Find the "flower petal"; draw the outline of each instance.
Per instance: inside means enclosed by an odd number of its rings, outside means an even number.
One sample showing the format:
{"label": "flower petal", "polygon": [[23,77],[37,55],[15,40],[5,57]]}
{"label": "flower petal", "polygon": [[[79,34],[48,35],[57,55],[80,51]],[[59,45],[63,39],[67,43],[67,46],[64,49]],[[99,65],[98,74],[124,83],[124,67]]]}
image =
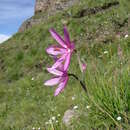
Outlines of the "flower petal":
{"label": "flower petal", "polygon": [[57,32],[53,29],[50,29],[50,32],[52,36],[62,47],[67,48],[67,47],[64,40],[62,39],[58,33],[55,33]]}
{"label": "flower petal", "polygon": [[58,57],[57,56],[53,56],[54,61],[56,62],[58,59]]}
{"label": "flower petal", "polygon": [[66,26],[64,26],[64,37],[67,45],[70,46],[71,41],[70,40],[69,34],[67,30]]}
{"label": "flower petal", "polygon": [[60,46],[51,46],[47,48],[46,51],[47,53],[55,56],[61,54],[65,53],[65,49],[63,48],[58,47]]}
{"label": "flower petal", "polygon": [[51,68],[54,69],[61,65],[65,58],[64,54],[63,56],[56,61]]}
{"label": "flower petal", "polygon": [[75,45],[74,42],[71,42],[71,43],[70,47],[71,45],[71,50],[74,50],[75,49]]}
{"label": "flower petal", "polygon": [[68,69],[70,62],[71,57],[71,53],[69,53],[66,55],[64,67],[64,71],[66,71]]}
{"label": "flower petal", "polygon": [[[64,70],[64,66],[63,63],[59,65],[58,68],[59,71],[63,71]],[[56,62],[58,59],[56,56],[53,56],[54,61]]]}
{"label": "flower petal", "polygon": [[48,72],[55,75],[60,76],[64,75],[63,74],[63,72],[56,69],[48,68],[47,67]]}
{"label": "flower petal", "polygon": [[63,63],[58,66],[58,70],[63,71],[64,69],[64,64]]}
{"label": "flower petal", "polygon": [[61,78],[62,77],[56,77],[54,78],[53,78],[49,80],[48,80],[43,84],[46,86],[50,86],[57,85],[59,82]]}
{"label": "flower petal", "polygon": [[63,82],[61,82],[56,90],[54,95],[56,96],[61,92],[62,92],[64,88],[65,88],[69,78],[68,79],[68,75]]}

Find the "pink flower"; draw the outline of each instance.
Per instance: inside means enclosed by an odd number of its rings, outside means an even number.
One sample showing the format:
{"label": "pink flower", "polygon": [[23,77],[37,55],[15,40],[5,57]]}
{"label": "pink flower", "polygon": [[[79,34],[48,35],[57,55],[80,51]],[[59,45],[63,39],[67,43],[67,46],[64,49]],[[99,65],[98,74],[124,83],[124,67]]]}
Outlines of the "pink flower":
{"label": "pink flower", "polygon": [[53,56],[57,56],[59,59],[53,64],[52,69],[55,69],[56,68],[63,63],[64,63],[64,67],[63,67],[64,69],[62,70],[66,71],[67,70],[69,66],[72,53],[73,52],[75,47],[73,42],[70,41],[69,33],[68,32],[65,26],[64,28],[64,39],[62,39],[60,35],[53,29],[50,29],[50,32],[52,36],[59,44],[60,45],[53,45],[49,47],[46,49],[47,53],[53,55]]}
{"label": "pink flower", "polygon": [[63,70],[62,71],[63,67],[61,66],[57,69],[47,68],[48,72],[55,75],[53,78],[45,82],[44,85],[49,86],[57,85],[58,83],[58,86],[56,90],[54,95],[56,96],[61,92],[63,91],[67,84],[69,78],[67,72]]}

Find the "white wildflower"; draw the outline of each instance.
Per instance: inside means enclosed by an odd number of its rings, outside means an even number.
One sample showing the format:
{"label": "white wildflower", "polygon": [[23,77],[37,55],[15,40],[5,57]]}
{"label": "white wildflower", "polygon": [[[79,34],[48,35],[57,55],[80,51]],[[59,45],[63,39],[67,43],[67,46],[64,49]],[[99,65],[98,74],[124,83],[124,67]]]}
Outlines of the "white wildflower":
{"label": "white wildflower", "polygon": [[73,109],[78,109],[78,106],[74,106]]}
{"label": "white wildflower", "polygon": [[120,115],[119,117],[118,115],[117,120],[120,121],[121,119]]}
{"label": "white wildflower", "polygon": [[83,33],[79,34],[82,36],[83,36]]}
{"label": "white wildflower", "polygon": [[126,33],[125,38],[128,38],[128,34],[127,35]]}
{"label": "white wildflower", "polygon": [[86,108],[89,109],[91,107],[87,105]]}
{"label": "white wildflower", "polygon": [[56,120],[56,124],[57,123],[60,121]]}
{"label": "white wildflower", "polygon": [[72,100],[75,100],[75,96],[74,97],[73,95]]}
{"label": "white wildflower", "polygon": [[48,125],[49,123],[50,122],[45,122],[45,125]]}
{"label": "white wildflower", "polygon": [[60,117],[62,115],[58,114],[57,116]]}
{"label": "white wildflower", "polygon": [[49,123],[50,124],[52,124],[52,120],[50,118]]}
{"label": "white wildflower", "polygon": [[56,117],[54,115],[51,119],[55,121],[56,119]]}
{"label": "white wildflower", "polygon": [[104,54],[107,54],[108,52],[109,51],[104,51]]}
{"label": "white wildflower", "polygon": [[38,130],[41,130],[39,126]]}
{"label": "white wildflower", "polygon": [[31,80],[32,80],[33,82],[34,78],[33,76]]}
{"label": "white wildflower", "polygon": [[104,56],[102,55],[97,56],[100,58]]}
{"label": "white wildflower", "polygon": [[32,130],[35,130],[35,127],[33,127]]}

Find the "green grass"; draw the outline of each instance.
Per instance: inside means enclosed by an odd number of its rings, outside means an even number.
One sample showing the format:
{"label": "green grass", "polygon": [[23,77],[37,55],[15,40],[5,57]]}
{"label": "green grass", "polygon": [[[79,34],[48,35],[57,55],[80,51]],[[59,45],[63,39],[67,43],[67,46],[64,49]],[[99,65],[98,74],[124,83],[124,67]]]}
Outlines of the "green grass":
{"label": "green grass", "polygon": [[[79,18],[72,18],[80,10],[88,5],[90,7],[100,6],[107,1],[102,0],[98,1],[82,0],[80,4],[64,12],[56,14],[55,16],[50,17],[47,21],[33,27],[23,33],[17,33],[8,41],[0,45],[0,130],[20,130],[22,129],[29,130],[33,127],[50,130],[83,130],[100,129],[98,130],[111,129],[113,130],[122,128],[127,130],[130,129],[130,82],[129,78],[130,66],[130,37],[126,38],[124,37],[126,33],[130,33],[129,31],[130,27],[129,22],[124,24],[121,28],[119,25],[126,19],[129,18],[129,12],[130,10],[128,0],[120,0],[120,5],[91,16],[87,16]],[[63,36],[63,26],[62,21],[67,20],[67,26],[70,33],[71,37],[75,42],[77,50],[80,52],[82,58],[84,58],[87,64],[87,68],[84,77],[88,90],[89,96],[83,91],[79,83],[72,78],[70,78],[68,84],[63,93],[61,93],[58,97],[54,97],[54,91],[56,87],[44,87],[43,82],[51,77],[46,70],[46,66],[52,65],[52,59],[46,54],[45,49],[51,44],[55,43],[48,31],[52,26],[54,28]],[[62,118],[66,110],[73,108],[76,104],[78,107],[77,111],[78,117],[73,120],[72,125],[67,129],[62,122]],[[74,73],[80,77],[82,77],[76,57],[76,55],[73,55],[69,71]],[[50,126],[45,124],[53,116],[57,117],[58,123],[53,122]],[[122,57],[118,57],[118,47],[120,44],[122,52]],[[65,15],[69,10],[72,14],[72,16]],[[116,120],[118,116],[122,117],[121,121]],[[72,96],[76,96],[75,100],[72,100]],[[116,35],[120,32],[120,38]],[[108,51],[108,53],[104,55],[104,51]],[[85,106],[90,106],[89,110]],[[60,117],[56,116],[60,114]]]}

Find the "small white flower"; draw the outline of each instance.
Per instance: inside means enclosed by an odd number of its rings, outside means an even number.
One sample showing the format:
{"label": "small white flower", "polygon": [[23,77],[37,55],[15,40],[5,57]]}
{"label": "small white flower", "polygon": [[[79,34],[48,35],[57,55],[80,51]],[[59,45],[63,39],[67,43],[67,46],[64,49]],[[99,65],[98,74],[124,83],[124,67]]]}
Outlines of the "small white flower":
{"label": "small white flower", "polygon": [[82,36],[83,36],[83,33],[79,34]]}
{"label": "small white flower", "polygon": [[127,35],[126,33],[125,38],[128,38],[128,34]]}
{"label": "small white flower", "polygon": [[109,51],[104,51],[104,54],[107,54],[108,52]]}
{"label": "small white flower", "polygon": [[56,120],[56,124],[57,123],[60,121]]}
{"label": "small white flower", "polygon": [[46,125],[50,124],[48,123],[50,122],[45,122]]}
{"label": "small white flower", "polygon": [[33,127],[32,130],[35,130],[35,127]]}
{"label": "small white flower", "polygon": [[87,109],[91,108],[89,107],[91,106],[86,106]]}
{"label": "small white flower", "polygon": [[74,97],[73,95],[72,100],[75,100],[75,96]]}
{"label": "small white flower", "polygon": [[119,117],[118,115],[117,120],[120,121],[121,119],[120,115]]}
{"label": "small white flower", "polygon": [[41,130],[39,126],[38,130]]}
{"label": "small white flower", "polygon": [[62,115],[58,114],[57,116],[60,117]]}
{"label": "small white flower", "polygon": [[104,55],[100,55],[98,57],[100,58]]}
{"label": "small white flower", "polygon": [[50,119],[55,120],[56,120],[56,117],[54,116]]}
{"label": "small white flower", "polygon": [[78,109],[78,106],[74,106],[73,109]]}
{"label": "small white flower", "polygon": [[50,118],[49,123],[50,124],[52,124],[52,120]]}
{"label": "small white flower", "polygon": [[31,80],[32,80],[33,82],[34,78],[33,76]]}

